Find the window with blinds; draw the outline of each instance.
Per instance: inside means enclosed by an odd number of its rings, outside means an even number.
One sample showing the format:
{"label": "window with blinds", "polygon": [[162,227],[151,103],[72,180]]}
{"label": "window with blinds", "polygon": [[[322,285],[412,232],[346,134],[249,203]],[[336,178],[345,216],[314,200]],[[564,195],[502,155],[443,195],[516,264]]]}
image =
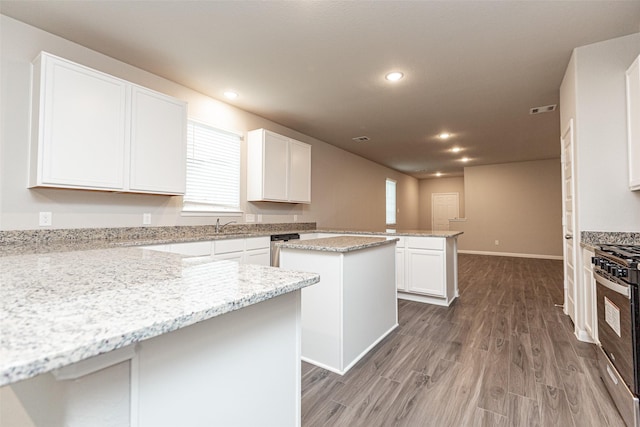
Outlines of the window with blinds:
{"label": "window with blinds", "polygon": [[187,212],[240,212],[240,149],[242,135],[218,129],[189,119],[187,133],[187,154],[186,189],[183,210]]}
{"label": "window with blinds", "polygon": [[396,225],[396,181],[391,179],[386,179],[386,225]]}

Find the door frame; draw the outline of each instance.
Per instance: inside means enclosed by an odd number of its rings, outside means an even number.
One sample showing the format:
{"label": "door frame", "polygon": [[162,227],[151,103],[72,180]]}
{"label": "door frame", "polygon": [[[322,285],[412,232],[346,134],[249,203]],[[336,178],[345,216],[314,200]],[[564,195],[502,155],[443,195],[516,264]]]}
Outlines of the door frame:
{"label": "door frame", "polygon": [[457,201],[457,206],[458,216],[459,218],[460,207],[459,192],[448,192],[444,193],[431,193],[431,229],[435,231],[434,214],[434,202],[435,196],[440,195],[453,195],[455,196]]}
{"label": "door frame", "polygon": [[[574,324],[574,333],[577,337],[581,328],[581,308],[585,303],[580,298],[584,294],[578,291],[579,287],[578,272],[581,271],[581,263],[578,257],[578,248],[580,244],[576,207],[577,192],[576,189],[576,163],[574,121],[572,117],[561,135],[562,199],[562,222],[563,260],[563,279],[564,293],[563,312],[573,320]],[[570,151],[572,155],[571,164],[571,174],[572,178],[570,183],[572,195],[571,202],[572,215],[571,216],[571,234],[567,228],[566,208],[565,165],[565,145],[567,141],[570,146]],[[568,286],[567,282],[568,270],[567,263],[570,258],[573,259],[573,295],[571,295],[573,302],[573,313],[569,313],[568,302]],[[568,253],[568,247],[567,240],[572,240],[572,253]]]}

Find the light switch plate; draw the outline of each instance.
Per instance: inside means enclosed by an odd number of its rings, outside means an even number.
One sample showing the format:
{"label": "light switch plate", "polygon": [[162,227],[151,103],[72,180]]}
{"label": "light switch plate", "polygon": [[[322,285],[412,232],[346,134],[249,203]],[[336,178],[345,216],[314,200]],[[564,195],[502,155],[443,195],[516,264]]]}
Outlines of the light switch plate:
{"label": "light switch plate", "polygon": [[260,224],[262,221],[262,214],[258,214],[257,216],[257,220]]}
{"label": "light switch plate", "polygon": [[250,223],[256,222],[255,221],[255,214],[246,214],[245,217],[245,222]]}
{"label": "light switch plate", "polygon": [[150,225],[151,223],[151,214],[149,213],[144,213],[143,216],[143,225]]}

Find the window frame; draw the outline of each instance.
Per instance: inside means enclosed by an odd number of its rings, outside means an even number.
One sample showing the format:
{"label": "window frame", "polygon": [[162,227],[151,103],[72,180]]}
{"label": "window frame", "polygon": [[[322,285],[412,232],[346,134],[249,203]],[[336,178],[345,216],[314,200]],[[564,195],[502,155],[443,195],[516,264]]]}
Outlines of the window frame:
{"label": "window frame", "polygon": [[[385,183],[385,222],[387,226],[397,226],[397,180],[392,179],[390,178],[386,178]],[[389,222],[389,185],[391,182],[393,185],[393,193],[394,191],[393,198],[393,222]]]}
{"label": "window frame", "polygon": [[186,199],[188,189],[189,149],[189,143],[187,140],[187,153],[186,157],[187,165],[187,170],[185,188],[185,194],[182,198],[182,203],[181,216],[240,216],[243,214],[241,193],[242,185],[242,142],[244,139],[244,133],[215,126],[205,121],[191,117],[187,119],[188,126],[192,125],[206,127],[213,131],[227,134],[237,138],[238,147],[237,148],[238,153],[237,166],[237,178],[238,186],[237,190],[238,202],[237,206],[228,206],[204,202],[188,201]]}

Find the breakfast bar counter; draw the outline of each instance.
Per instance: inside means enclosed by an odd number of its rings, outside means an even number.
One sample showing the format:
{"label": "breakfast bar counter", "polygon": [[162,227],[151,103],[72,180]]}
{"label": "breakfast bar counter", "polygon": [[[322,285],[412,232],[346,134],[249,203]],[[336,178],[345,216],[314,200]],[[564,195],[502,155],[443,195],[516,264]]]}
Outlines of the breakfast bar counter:
{"label": "breakfast bar counter", "polygon": [[0,385],[11,387],[35,425],[67,426],[104,425],[166,426],[173,425],[299,425],[300,371],[299,360],[300,290],[319,281],[318,275],[224,261],[214,261],[209,257],[192,258],[138,248],[114,248],[67,252],[38,253],[0,257]]}

